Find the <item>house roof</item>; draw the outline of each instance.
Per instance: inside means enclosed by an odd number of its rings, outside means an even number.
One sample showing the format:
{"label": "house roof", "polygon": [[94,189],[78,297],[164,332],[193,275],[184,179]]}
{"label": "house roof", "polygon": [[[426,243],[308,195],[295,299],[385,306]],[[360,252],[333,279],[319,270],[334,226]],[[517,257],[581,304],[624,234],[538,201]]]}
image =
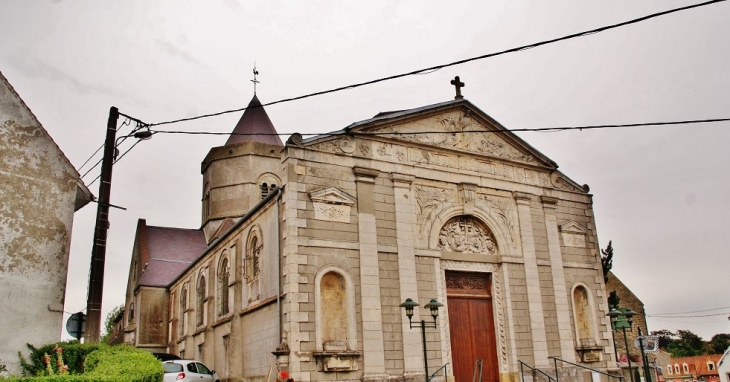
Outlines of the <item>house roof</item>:
{"label": "house roof", "polygon": [[143,272],[139,282],[139,286],[154,286],[158,287],[167,286],[183,272],[191,264],[206,251],[207,247],[203,230],[148,226],[140,218],[138,234],[138,242],[141,260],[144,264]]}
{"label": "house roof", "polygon": [[[718,375],[718,369],[720,361],[723,356],[722,354],[713,354],[709,355],[703,355],[687,357],[670,358],[669,363],[671,365],[679,364],[681,368],[685,362],[688,366],[690,373],[698,376],[707,375]],[[714,365],[713,370],[709,370],[708,365],[709,361]],[[683,369],[681,369],[680,369],[684,375]]]}
{"label": "house roof", "polygon": [[260,101],[255,94],[250,102],[226,143],[225,146],[232,145],[244,142],[258,142],[273,145],[284,146],[277,132]]}

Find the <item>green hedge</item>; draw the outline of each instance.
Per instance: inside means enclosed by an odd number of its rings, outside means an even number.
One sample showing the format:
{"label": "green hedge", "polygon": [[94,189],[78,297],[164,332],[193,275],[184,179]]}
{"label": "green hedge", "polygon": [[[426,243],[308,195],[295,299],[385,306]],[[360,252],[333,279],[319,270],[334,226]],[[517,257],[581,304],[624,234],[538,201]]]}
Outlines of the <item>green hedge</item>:
{"label": "green hedge", "polygon": [[28,343],[27,346],[30,351],[29,359],[27,361],[19,354],[21,367],[23,370],[23,376],[39,376],[47,373],[47,367],[44,360],[46,354],[50,356],[52,369],[54,374],[59,374],[57,362],[57,353],[56,348],[61,348],[63,361],[68,367],[69,374],[80,374],[84,372],[84,361],[88,354],[100,348],[99,344],[83,344],[77,341],[67,341],[65,342],[52,343],[36,348]]}
{"label": "green hedge", "polygon": [[[35,351],[31,356],[33,363],[31,367],[34,371],[33,376],[0,378],[4,381],[43,382],[90,382],[94,381],[105,382],[159,382],[163,380],[164,372],[161,362],[148,352],[127,345],[111,346],[101,345],[85,346],[81,344],[76,352],[69,350],[69,343],[47,345],[53,353],[41,353],[39,362]],[[63,348],[63,360],[66,364],[66,353],[79,355],[90,349],[81,360],[72,361],[76,365],[83,365],[83,369],[68,364],[69,368],[68,373],[60,374],[56,365],[57,353],[52,350],[59,345]],[[51,355],[52,372],[47,371],[46,364],[43,360],[44,354]],[[45,346],[35,350],[41,351],[48,348]],[[42,368],[37,367],[42,364]]]}

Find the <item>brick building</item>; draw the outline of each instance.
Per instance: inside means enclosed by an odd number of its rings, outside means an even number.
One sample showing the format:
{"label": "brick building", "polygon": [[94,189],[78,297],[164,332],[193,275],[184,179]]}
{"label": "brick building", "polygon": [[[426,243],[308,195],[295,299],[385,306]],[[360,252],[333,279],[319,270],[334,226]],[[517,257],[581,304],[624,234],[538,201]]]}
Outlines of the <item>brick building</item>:
{"label": "brick building", "polygon": [[[126,303],[125,340],[140,347],[167,351],[208,363],[221,377],[233,381],[269,381],[277,370],[288,370],[296,381],[412,381],[424,379],[424,363],[420,329],[412,328],[400,304],[409,297],[422,305],[414,311],[413,323],[435,321],[423,307],[433,298],[442,303],[434,328],[426,329],[429,375],[442,368],[434,380],[470,381],[477,358],[483,360],[483,381],[519,381],[521,362],[554,374],[550,356],[604,370],[615,365],[591,194],[557,170],[558,165],[466,100],[458,99],[414,109],[381,113],[332,133],[305,139],[294,133],[285,144],[278,139],[275,128],[255,95],[225,145],[212,148],[202,163],[202,222],[199,230],[184,230],[140,225],[133,252]],[[567,362],[558,371],[570,380],[581,380],[583,375]]]}

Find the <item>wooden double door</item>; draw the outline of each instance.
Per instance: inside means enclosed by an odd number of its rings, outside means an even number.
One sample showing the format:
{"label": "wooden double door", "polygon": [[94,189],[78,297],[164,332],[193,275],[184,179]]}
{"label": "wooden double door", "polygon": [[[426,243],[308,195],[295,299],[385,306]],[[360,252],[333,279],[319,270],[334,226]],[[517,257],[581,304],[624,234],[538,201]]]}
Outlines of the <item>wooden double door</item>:
{"label": "wooden double door", "polygon": [[473,377],[477,360],[482,360],[481,380],[478,370],[476,374],[478,382],[498,382],[499,374],[497,356],[497,350],[491,290],[491,274],[485,273],[452,272],[447,270],[446,279],[452,362],[452,368],[456,382],[471,382]]}

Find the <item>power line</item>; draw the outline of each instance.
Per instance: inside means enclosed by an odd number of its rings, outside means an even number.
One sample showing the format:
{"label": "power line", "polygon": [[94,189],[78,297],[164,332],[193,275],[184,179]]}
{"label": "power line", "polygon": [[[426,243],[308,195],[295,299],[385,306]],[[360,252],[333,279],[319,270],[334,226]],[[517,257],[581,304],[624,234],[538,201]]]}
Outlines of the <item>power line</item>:
{"label": "power line", "polygon": [[[400,135],[415,135],[439,133],[497,133],[520,132],[554,132],[574,130],[589,130],[628,127],[666,126],[677,125],[683,125],[705,123],[728,122],[730,118],[716,118],[714,119],[686,120],[680,121],[656,122],[621,124],[587,125],[579,126],[568,126],[533,128],[521,128],[498,130],[468,130],[449,132],[432,130],[413,132],[377,132],[369,133],[365,132],[357,134],[371,136]],[[154,134],[162,133],[167,134],[200,135],[229,135],[252,136],[281,136],[292,135],[288,133],[246,133],[224,132],[186,131],[160,130],[153,130]],[[332,132],[328,133],[302,133],[301,136],[332,136],[341,135],[343,132]]]}
{"label": "power line", "polygon": [[730,309],[730,306],[726,307],[721,307],[709,309],[700,310],[692,311],[681,312],[663,313],[658,314],[660,315],[677,315],[684,314],[697,313],[713,311],[718,310],[726,309]]}
{"label": "power line", "polygon": [[[454,66],[474,61],[529,49],[561,41],[594,34],[670,14],[721,2],[727,0],[711,0],[705,2],[672,9],[648,15],[627,21],[569,35],[509,49],[456,61],[449,63],[416,70],[409,72],[380,78],[368,81],[303,95],[262,104],[261,107],[332,93],[355,88],[404,77],[436,71],[443,68]],[[197,116],[168,121],[149,124],[149,127],[183,122],[243,111],[247,109],[246,107]]]}
{"label": "power line", "polygon": [[[124,125],[129,126],[132,120],[137,121],[139,121],[137,119],[121,114],[127,118],[116,128],[116,131],[119,131]],[[102,142],[102,145],[78,168],[78,171],[82,171],[81,170],[100,150],[104,148],[104,144]],[[97,166],[102,161],[100,160],[92,169]],[[90,170],[86,172],[92,171]],[[86,175],[85,173],[84,176]]]}
{"label": "power line", "polygon": [[686,318],[696,318],[707,317],[726,316],[730,313],[727,312],[725,313],[710,314],[704,315],[646,315],[646,317],[653,318],[681,318],[679,319]]}

